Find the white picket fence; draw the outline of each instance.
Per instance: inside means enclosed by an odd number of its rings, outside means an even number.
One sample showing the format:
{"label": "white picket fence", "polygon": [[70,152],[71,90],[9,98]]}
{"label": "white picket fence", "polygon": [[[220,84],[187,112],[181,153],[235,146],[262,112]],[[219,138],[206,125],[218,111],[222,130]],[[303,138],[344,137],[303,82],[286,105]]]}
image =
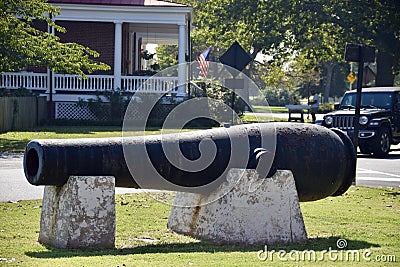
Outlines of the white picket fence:
{"label": "white picket fence", "polygon": [[[85,78],[76,75],[62,74],[53,74],[53,93],[57,94],[58,91],[78,93],[81,92],[91,92],[111,90],[114,89],[114,85],[115,77],[112,75],[89,75]],[[178,77],[160,77],[138,76],[121,76],[121,89],[128,92],[155,93],[176,93],[177,91]],[[29,90],[48,90],[49,79],[47,73],[15,72],[17,73],[9,72],[0,74],[0,88],[12,89],[25,88]]]}

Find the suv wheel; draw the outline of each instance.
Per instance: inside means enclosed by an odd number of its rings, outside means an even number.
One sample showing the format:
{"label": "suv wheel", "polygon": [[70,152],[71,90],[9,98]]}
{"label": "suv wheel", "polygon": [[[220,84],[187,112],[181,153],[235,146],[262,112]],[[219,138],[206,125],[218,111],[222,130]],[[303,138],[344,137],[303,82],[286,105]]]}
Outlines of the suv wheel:
{"label": "suv wheel", "polygon": [[387,156],[390,150],[391,142],[391,137],[389,129],[387,127],[383,127],[377,131],[377,135],[375,139],[372,148],[373,155],[379,157],[383,157]]}

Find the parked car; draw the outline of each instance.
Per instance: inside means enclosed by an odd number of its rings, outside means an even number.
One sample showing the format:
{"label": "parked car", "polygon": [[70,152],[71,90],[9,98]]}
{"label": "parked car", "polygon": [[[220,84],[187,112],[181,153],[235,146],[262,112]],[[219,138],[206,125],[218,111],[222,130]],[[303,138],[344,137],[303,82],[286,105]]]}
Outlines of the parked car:
{"label": "parked car", "polygon": [[[360,127],[359,136],[359,148],[362,154],[372,154],[377,157],[384,157],[388,155],[391,145],[400,143],[400,87],[377,87],[373,88],[362,88],[361,108],[359,122]],[[321,125],[330,128],[336,128],[346,132],[353,140],[354,132],[354,123],[356,100],[357,95],[356,90],[352,90],[345,93],[338,110],[325,115]]]}

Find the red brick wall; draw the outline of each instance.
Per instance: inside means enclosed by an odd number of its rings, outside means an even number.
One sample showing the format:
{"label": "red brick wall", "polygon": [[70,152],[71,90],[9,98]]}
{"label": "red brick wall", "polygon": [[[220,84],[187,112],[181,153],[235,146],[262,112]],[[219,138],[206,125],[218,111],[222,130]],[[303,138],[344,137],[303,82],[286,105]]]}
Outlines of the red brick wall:
{"label": "red brick wall", "polygon": [[[100,57],[95,59],[110,65],[113,70],[114,54],[114,23],[92,22],[84,22],[62,21],[56,21],[56,23],[66,29],[66,33],[57,32],[56,35],[59,36],[62,42],[74,42],[88,47],[100,53]],[[107,74],[111,74],[114,72],[112,70],[107,72]]]}
{"label": "red brick wall", "polygon": [[[35,20],[32,22],[32,26],[37,29],[42,31],[46,32],[48,31],[48,27],[46,22]],[[45,73],[47,72],[47,68],[44,66],[27,66],[25,70],[37,73]]]}

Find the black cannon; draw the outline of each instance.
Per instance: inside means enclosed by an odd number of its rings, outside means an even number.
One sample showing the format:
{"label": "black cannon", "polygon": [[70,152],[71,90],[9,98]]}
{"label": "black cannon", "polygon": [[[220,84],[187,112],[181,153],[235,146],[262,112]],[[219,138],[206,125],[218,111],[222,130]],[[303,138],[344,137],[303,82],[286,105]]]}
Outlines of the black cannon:
{"label": "black cannon", "polygon": [[279,169],[291,170],[294,176],[300,201],[311,201],[342,194],[347,190],[354,180],[356,168],[356,154],[350,139],[344,133],[309,124],[289,123],[264,123],[233,126],[229,128],[220,128],[176,134],[116,138],[53,140],[34,140],[27,145],[24,157],[24,169],[27,180],[34,185],[53,185],[60,186],[66,183],[71,175],[88,176],[115,176],[116,186],[138,188],[196,192],[202,192],[215,188],[230,168],[238,168],[257,169],[262,177],[269,178]]}

